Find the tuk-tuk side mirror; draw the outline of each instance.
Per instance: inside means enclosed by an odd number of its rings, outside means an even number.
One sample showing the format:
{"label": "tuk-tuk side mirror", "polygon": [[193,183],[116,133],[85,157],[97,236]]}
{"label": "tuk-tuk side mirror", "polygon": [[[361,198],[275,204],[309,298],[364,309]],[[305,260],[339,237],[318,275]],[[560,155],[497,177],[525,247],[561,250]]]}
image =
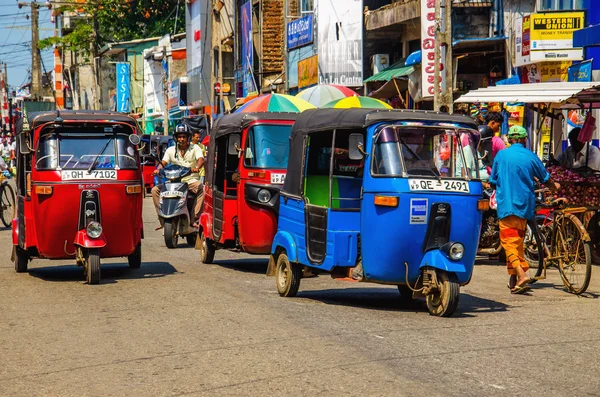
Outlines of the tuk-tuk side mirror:
{"label": "tuk-tuk side mirror", "polygon": [[350,160],[362,160],[365,154],[364,147],[364,138],[362,134],[350,134],[349,139],[349,156]]}
{"label": "tuk-tuk side mirror", "polygon": [[240,145],[240,135],[238,134],[233,134],[229,136],[228,145],[228,154],[231,155],[237,155],[239,151]]}
{"label": "tuk-tuk side mirror", "polygon": [[247,148],[246,149],[245,154],[245,158],[248,159],[252,159],[253,157],[253,153],[251,148],[249,147]]}
{"label": "tuk-tuk side mirror", "polygon": [[139,135],[134,134],[130,134],[129,136],[129,140],[132,145],[136,146],[140,144],[141,143],[141,139]]}
{"label": "tuk-tuk side mirror", "polygon": [[17,138],[19,146],[19,151],[21,154],[28,155],[30,154],[32,150],[27,140],[27,134],[23,132],[22,132],[18,134],[18,138]]}

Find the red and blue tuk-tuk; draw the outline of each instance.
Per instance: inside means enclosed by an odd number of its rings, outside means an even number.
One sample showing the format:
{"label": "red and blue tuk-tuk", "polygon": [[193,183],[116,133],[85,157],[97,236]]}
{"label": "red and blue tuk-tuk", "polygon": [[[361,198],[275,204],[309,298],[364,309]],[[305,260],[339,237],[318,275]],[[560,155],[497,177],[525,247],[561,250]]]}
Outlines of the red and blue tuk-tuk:
{"label": "red and blue tuk-tuk", "polygon": [[18,161],[17,174],[17,214],[13,222],[13,247],[12,258],[17,272],[26,272],[31,258],[62,259],[74,258],[79,266],[83,267],[87,282],[92,285],[100,282],[100,258],[127,257],[130,268],[139,268],[141,264],[141,240],[143,236],[142,206],[143,202],[143,182],[138,148],[140,141],[138,123],[129,116],[119,113],[88,111],[34,112],[29,119],[29,131],[18,131],[17,146]]}
{"label": "red and blue tuk-tuk", "polygon": [[279,192],[285,180],[289,151],[289,136],[298,113],[237,113],[226,115],[218,120],[211,131],[206,168],[204,209],[200,219],[198,243],[196,247],[200,250],[202,263],[212,263],[216,249],[226,249],[239,250],[253,254],[268,254],[276,231],[279,202]]}

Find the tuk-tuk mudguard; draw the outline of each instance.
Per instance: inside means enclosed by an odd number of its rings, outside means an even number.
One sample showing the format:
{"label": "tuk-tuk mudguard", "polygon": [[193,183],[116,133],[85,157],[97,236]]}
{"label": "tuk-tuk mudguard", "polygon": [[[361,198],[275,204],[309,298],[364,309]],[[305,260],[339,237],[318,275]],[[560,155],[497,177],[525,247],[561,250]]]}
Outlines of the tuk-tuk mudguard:
{"label": "tuk-tuk mudguard", "polygon": [[287,255],[290,262],[298,262],[297,246],[295,241],[291,233],[284,231],[278,231],[275,236],[273,242],[271,252],[274,255],[279,247],[285,250]]}
{"label": "tuk-tuk mudguard", "polygon": [[448,258],[448,257],[438,250],[431,250],[426,253],[421,261],[420,268],[429,267],[445,271],[451,273],[455,273],[461,280],[460,274],[464,274],[466,270],[465,264],[460,261],[454,261]]}
{"label": "tuk-tuk mudguard", "polygon": [[84,248],[104,248],[107,244],[106,239],[103,232],[99,237],[95,239],[90,238],[84,230],[81,230],[77,232],[74,243],[75,246],[80,246]]}

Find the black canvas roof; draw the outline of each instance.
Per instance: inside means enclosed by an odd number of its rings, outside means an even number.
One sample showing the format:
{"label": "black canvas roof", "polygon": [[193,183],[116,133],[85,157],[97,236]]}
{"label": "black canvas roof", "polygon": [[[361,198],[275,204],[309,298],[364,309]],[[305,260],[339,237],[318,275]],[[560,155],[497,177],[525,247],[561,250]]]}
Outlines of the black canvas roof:
{"label": "black canvas roof", "polygon": [[325,131],[344,129],[361,129],[377,123],[386,122],[411,121],[450,123],[459,124],[465,128],[477,129],[478,124],[468,116],[462,115],[450,115],[445,113],[430,111],[408,110],[381,110],[357,108],[347,109],[334,109],[329,108],[308,110],[300,114],[295,123],[290,138],[290,150],[287,173],[282,191],[295,196],[300,196],[302,191],[302,174],[304,167],[303,158],[305,151],[306,139],[309,135]]}
{"label": "black canvas roof", "polygon": [[[68,110],[60,111],[60,117],[66,121],[102,121],[107,120],[127,123],[136,128],[138,127],[137,122],[135,119],[128,115],[121,113],[106,111],[98,111],[80,110],[74,111]],[[49,122],[55,121],[58,115],[56,111],[45,111],[41,112],[34,112],[28,115],[29,127],[32,130],[42,124]]]}

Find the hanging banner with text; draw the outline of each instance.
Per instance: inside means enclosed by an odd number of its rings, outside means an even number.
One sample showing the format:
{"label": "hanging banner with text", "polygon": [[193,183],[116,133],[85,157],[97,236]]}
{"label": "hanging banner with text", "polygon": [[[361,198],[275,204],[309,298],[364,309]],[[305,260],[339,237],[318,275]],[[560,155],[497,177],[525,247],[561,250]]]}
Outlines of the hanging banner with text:
{"label": "hanging banner with text", "polygon": [[130,67],[129,63],[124,62],[120,62],[116,64],[117,86],[117,112],[130,113]]}
{"label": "hanging banner with text", "polygon": [[243,87],[243,96],[245,97],[257,93],[257,87],[255,87],[253,73],[254,69],[253,62],[254,49],[253,44],[253,33],[252,20],[253,16],[252,9],[252,1],[248,1],[241,6],[241,22],[242,54],[242,65]]}
{"label": "hanging banner with text", "polygon": [[[422,98],[430,98],[434,96],[435,72],[435,48],[436,44],[435,35],[435,0],[421,0],[421,39],[422,61],[421,66],[422,72]],[[446,51],[445,47],[441,47],[440,64],[440,75],[438,78],[440,82],[440,92],[444,91],[446,87],[445,70],[445,55]],[[443,12],[440,17],[443,22],[444,19]]]}
{"label": "hanging banner with text", "polygon": [[311,14],[301,18],[288,23],[287,28],[287,48],[289,52],[292,49],[300,47],[309,44],[313,42],[313,15]]}

